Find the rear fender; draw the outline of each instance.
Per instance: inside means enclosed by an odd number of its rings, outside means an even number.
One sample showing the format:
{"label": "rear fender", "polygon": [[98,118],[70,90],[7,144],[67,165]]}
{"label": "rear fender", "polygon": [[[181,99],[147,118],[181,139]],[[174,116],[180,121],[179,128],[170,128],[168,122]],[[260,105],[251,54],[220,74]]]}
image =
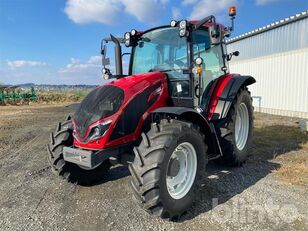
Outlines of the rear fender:
{"label": "rear fender", "polygon": [[208,146],[208,159],[216,159],[222,155],[220,144],[218,140],[215,128],[213,124],[208,122],[206,118],[195,110],[190,108],[182,107],[163,107],[158,109],[157,109],[151,113],[152,117],[152,122],[158,122],[162,119],[166,118],[170,118],[177,119],[190,122],[199,126],[200,130],[205,136],[205,141]]}
{"label": "rear fender", "polygon": [[207,105],[203,106],[206,108],[204,116],[210,121],[215,120],[226,118],[228,114],[230,107],[237,95],[238,91],[242,88],[252,84],[256,82],[254,78],[250,76],[244,76],[231,74],[219,78],[214,82],[211,89],[209,94],[210,98]]}

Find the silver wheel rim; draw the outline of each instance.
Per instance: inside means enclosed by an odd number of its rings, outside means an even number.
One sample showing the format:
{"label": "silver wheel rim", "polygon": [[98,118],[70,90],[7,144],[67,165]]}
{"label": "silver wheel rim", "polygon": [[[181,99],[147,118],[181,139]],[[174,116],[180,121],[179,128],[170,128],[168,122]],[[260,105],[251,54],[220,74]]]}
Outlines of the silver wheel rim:
{"label": "silver wheel rim", "polygon": [[[169,160],[167,168],[167,174],[166,178],[167,188],[169,193],[172,198],[176,199],[180,199],[184,197],[190,190],[194,182],[197,170],[197,157],[195,149],[192,144],[186,142],[183,143],[179,144],[172,154]],[[172,161],[178,161],[179,165],[179,169],[177,175],[173,176],[168,175],[169,170]]]}
{"label": "silver wheel rim", "polygon": [[247,107],[245,103],[241,103],[238,108],[237,113],[236,111],[235,130],[235,140],[238,150],[243,150],[246,145],[247,139],[248,139],[249,129],[249,115]]}

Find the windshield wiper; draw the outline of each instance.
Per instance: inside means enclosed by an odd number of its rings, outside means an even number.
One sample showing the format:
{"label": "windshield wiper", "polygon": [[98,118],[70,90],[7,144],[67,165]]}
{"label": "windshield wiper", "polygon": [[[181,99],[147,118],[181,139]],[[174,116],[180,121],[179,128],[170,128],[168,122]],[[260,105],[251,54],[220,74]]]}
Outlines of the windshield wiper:
{"label": "windshield wiper", "polygon": [[186,69],[168,69],[166,70],[158,70],[161,72],[165,72],[178,71],[182,71],[180,70],[184,71]]}
{"label": "windshield wiper", "polygon": [[184,71],[182,72],[189,70],[187,69],[169,69],[163,70],[155,69],[151,69],[147,72],[155,72],[155,71],[159,72],[163,72],[166,73],[164,72],[178,71]]}
{"label": "windshield wiper", "polygon": [[142,37],[141,40],[141,41],[150,42],[151,42],[151,39],[150,39],[146,37]]}

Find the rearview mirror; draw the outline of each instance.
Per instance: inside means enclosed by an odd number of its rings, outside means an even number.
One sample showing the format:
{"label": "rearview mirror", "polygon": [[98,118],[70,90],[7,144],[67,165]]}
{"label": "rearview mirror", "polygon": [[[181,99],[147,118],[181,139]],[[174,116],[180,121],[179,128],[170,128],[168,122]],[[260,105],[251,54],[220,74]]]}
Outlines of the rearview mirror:
{"label": "rearview mirror", "polygon": [[108,58],[103,58],[102,63],[103,61],[103,66],[111,65],[110,64],[110,59]]}
{"label": "rearview mirror", "polygon": [[101,50],[101,55],[104,56],[105,56],[107,51],[107,47],[105,43],[104,46],[102,43]]}
{"label": "rearview mirror", "polygon": [[106,58],[107,51],[107,47],[105,43],[103,46],[103,41],[101,47],[102,63],[103,67],[104,67],[110,64],[110,59],[108,58]]}
{"label": "rearview mirror", "polygon": [[221,29],[219,25],[214,25],[209,27],[209,33],[212,46],[213,45],[217,45],[221,43],[222,39],[222,33]]}
{"label": "rearview mirror", "polygon": [[226,55],[227,61],[230,61],[231,60],[233,56],[239,56],[240,52],[238,51],[234,51],[236,52],[233,52],[229,54]]}

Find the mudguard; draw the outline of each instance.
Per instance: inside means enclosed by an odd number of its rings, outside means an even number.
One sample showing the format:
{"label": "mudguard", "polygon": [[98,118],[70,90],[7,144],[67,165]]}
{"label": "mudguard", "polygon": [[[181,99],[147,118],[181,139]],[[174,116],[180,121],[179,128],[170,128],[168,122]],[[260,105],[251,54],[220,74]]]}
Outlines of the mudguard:
{"label": "mudguard", "polygon": [[190,108],[184,107],[163,107],[155,110],[151,113],[152,115],[152,122],[156,122],[164,118],[169,117],[182,120],[191,122],[199,126],[200,130],[204,135],[205,133],[206,140],[207,145],[208,143],[208,158],[211,159],[215,159],[221,156],[222,154],[221,148],[218,139],[214,125],[212,123],[208,122],[206,118],[201,114],[195,110]]}
{"label": "mudguard", "polygon": [[232,74],[228,74],[230,75],[223,76],[217,79],[205,93],[206,94],[204,104],[203,102],[202,108],[204,108],[204,115],[209,121],[221,119],[226,118],[228,114],[230,107],[236,96],[239,90],[244,87],[252,84],[257,81],[251,76],[245,76]]}

